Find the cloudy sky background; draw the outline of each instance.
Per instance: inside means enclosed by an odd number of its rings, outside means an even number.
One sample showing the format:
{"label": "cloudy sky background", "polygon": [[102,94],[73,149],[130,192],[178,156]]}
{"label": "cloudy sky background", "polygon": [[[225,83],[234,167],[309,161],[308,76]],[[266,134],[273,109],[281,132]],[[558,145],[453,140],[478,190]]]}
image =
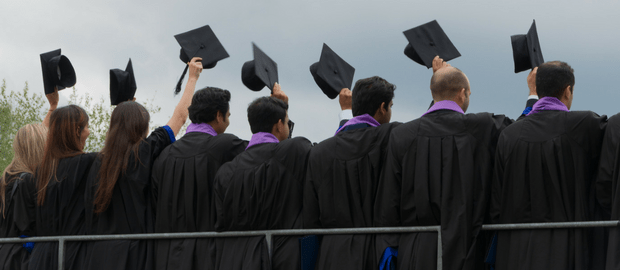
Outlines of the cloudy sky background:
{"label": "cloudy sky background", "polygon": [[[3,0],[0,4],[0,79],[5,79],[9,90],[21,90],[27,81],[32,91],[43,91],[39,54],[59,48],[69,57],[76,71],[78,92],[109,99],[109,69],[126,67],[128,59],[132,59],[138,87],[136,98],[140,101],[152,98],[163,110],[152,118],[161,126],[167,122],[180,98],[172,95],[174,87],[185,66],[178,58],[180,48],[173,35],[209,24],[232,57],[219,62],[214,69],[204,70],[198,82],[198,88],[213,86],[231,90],[231,125],[227,131],[249,140],[251,133],[247,122],[246,107],[253,99],[270,93],[267,87],[260,92],[251,92],[241,82],[241,68],[244,62],[252,59],[251,41],[255,43],[278,63],[280,83],[290,99],[289,117],[296,123],[295,134],[317,142],[332,136],[338,124],[339,100],[330,100],[318,88],[309,72],[309,66],[319,59],[322,43],[326,43],[357,70],[354,80],[377,75],[397,85],[392,121],[407,121],[417,118],[426,110],[431,99],[429,84],[432,72],[408,59],[403,53],[407,41],[402,32],[413,27],[436,19],[463,56],[449,62],[464,71],[470,79],[473,94],[468,112],[495,112],[516,118],[523,109],[528,93],[526,81],[527,72],[514,74],[510,35],[525,34],[535,18],[545,60],[564,60],[575,68],[576,82],[573,110],[592,110],[600,114],[612,115],[620,111],[618,86],[620,55],[620,1],[345,1],[323,0],[301,1],[252,0],[242,1],[75,1]],[[65,105],[70,91],[63,91],[61,105]]]}

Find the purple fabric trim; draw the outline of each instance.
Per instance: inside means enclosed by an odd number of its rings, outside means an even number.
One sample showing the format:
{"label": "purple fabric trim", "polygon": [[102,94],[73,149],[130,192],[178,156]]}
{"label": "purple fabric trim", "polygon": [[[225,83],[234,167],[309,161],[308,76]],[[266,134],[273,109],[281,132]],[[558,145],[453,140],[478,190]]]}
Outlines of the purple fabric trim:
{"label": "purple fabric trim", "polygon": [[433,106],[431,106],[427,112],[422,115],[423,116],[427,114],[438,110],[442,110],[445,109],[455,111],[464,114],[464,112],[460,106],[455,102],[450,100],[443,100],[441,101],[435,102]]}
{"label": "purple fabric trim", "polygon": [[186,134],[192,132],[199,132],[208,134],[213,136],[217,136],[218,135],[216,131],[213,128],[213,127],[206,123],[194,124],[196,123],[191,123],[188,127],[186,131]]}
{"label": "purple fabric trim", "polygon": [[565,104],[564,104],[558,99],[554,97],[544,97],[540,99],[534,104],[534,105],[532,109],[527,115],[528,116],[532,114],[537,113],[543,111],[551,110],[562,111],[568,112],[569,111]]}
{"label": "purple fabric trim", "polygon": [[380,123],[376,121],[373,117],[368,114],[365,114],[354,117],[348,121],[343,126],[339,128],[335,134],[337,134],[341,131],[346,127],[352,125],[363,123],[367,124],[373,127],[376,127],[380,125]]}
{"label": "purple fabric trim", "polygon": [[248,145],[246,148],[246,150],[251,147],[255,145],[267,143],[279,143],[279,141],[276,136],[270,133],[264,132],[259,132],[254,134],[253,133],[251,140],[250,140]]}

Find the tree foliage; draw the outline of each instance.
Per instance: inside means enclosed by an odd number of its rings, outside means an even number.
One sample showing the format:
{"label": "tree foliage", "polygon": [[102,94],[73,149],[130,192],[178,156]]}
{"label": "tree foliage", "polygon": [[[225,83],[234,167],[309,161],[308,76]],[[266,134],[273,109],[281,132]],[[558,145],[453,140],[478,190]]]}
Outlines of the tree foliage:
{"label": "tree foliage", "polygon": [[42,94],[34,93],[30,93],[27,82],[21,92],[9,91],[6,88],[6,81],[3,80],[0,90],[0,172],[4,170],[13,159],[13,148],[12,150],[13,139],[18,130],[26,124],[42,122],[45,115],[42,109],[45,103]]}
{"label": "tree foliage", "polygon": [[[4,79],[0,91],[0,172],[6,168],[13,158],[13,148],[12,150],[13,139],[18,130],[26,124],[41,123],[47,112],[47,103],[44,94],[30,93],[27,82],[22,91],[17,92],[13,91],[7,91]],[[103,97],[96,101],[87,93],[83,94],[78,94],[77,90],[73,88],[69,100],[69,104],[75,104],[85,109],[89,116],[89,128],[91,133],[86,142],[84,152],[98,152],[103,148],[105,141],[109,125],[112,112],[115,106],[111,106]],[[154,115],[160,112],[161,108],[153,104],[153,98],[142,103],[151,115],[151,131],[155,129],[157,125],[153,123]]]}

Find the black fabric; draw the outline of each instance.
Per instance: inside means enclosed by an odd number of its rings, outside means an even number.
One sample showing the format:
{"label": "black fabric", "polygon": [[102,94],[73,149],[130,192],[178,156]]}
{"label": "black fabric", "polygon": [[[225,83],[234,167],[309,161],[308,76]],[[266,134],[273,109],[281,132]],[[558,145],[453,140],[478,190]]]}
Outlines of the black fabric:
{"label": "black fabric", "polygon": [[[248,143],[231,134],[221,134],[214,136],[199,132],[192,132],[186,134],[179,140],[165,149],[156,161],[153,168],[153,202],[156,207],[155,233],[174,232],[202,232],[215,230],[216,211],[213,196],[213,183],[216,173],[223,164],[230,161],[236,156],[244,151]],[[157,270],[168,269],[215,269],[215,240],[208,238],[196,239],[159,240],[156,245],[155,265]]]}
{"label": "black fabric", "polygon": [[[373,227],[373,208],[377,187],[382,171],[385,159],[390,132],[401,123],[384,124],[378,127],[371,127],[367,124],[362,123],[358,125],[352,125],[350,131],[342,131],[335,136],[320,143],[312,149],[309,159],[304,190],[304,206],[303,210],[304,222],[304,228],[338,228]],[[374,235],[324,235],[321,242],[316,269],[332,269],[339,270],[354,269],[358,270],[367,269],[378,269],[378,262],[375,257]]]}
{"label": "black fabric", "polygon": [[278,81],[277,63],[264,53],[256,44],[252,43],[253,49],[254,60],[245,62],[242,68],[242,81],[246,87],[254,91],[259,91],[266,86],[273,91],[274,84]]}
{"label": "black fabric", "polygon": [[511,40],[513,52],[514,63],[515,69],[515,73],[531,69],[540,65],[545,62],[544,61],[538,38],[535,21],[534,20],[527,34],[525,35],[515,35],[511,36]]}
{"label": "black fabric", "polygon": [[[302,197],[306,163],[312,145],[306,138],[298,137],[277,143],[266,143],[253,146],[237,156],[234,160],[222,166],[216,176],[214,186],[214,197],[217,216],[216,231],[270,230],[275,229],[302,229]],[[216,269],[234,270],[239,269],[300,269],[300,255],[299,236],[274,237],[272,262],[270,263],[265,237],[223,238],[216,239],[217,254]]]}
{"label": "black fabric", "polygon": [[[34,207],[23,209],[16,207],[16,203],[14,195],[21,186],[23,186],[23,182],[28,181],[32,182],[34,178],[31,174],[26,173],[15,175],[10,177],[6,182],[9,183],[6,187],[5,194],[5,206],[3,215],[0,215],[0,238],[12,238],[20,236],[18,228],[14,222],[15,218],[14,215],[19,216],[30,213],[34,214]],[[0,244],[0,269],[10,270],[27,269],[29,257],[29,253],[23,248],[21,243],[17,244]]]}
{"label": "black fabric", "polygon": [[[391,134],[383,176],[378,186],[374,215],[374,225],[379,227],[390,226],[428,226],[441,225],[443,256],[443,270],[464,269],[482,269],[487,244],[485,235],[480,230],[487,214],[487,206],[493,169],[493,160],[497,139],[504,128],[514,121],[504,116],[486,113],[464,114],[449,110],[439,110],[395,128]],[[375,259],[379,260],[386,247],[398,247],[397,269],[436,269],[437,257],[437,234],[431,232],[396,235],[377,235]]]}
{"label": "black fabric", "polygon": [[204,26],[200,27],[174,36],[181,47],[180,59],[184,63],[190,62],[193,57],[201,57],[203,68],[208,69],[214,67],[218,61],[229,57],[229,55],[208,24]]}
{"label": "black fabric", "polygon": [[[492,194],[491,217],[495,223],[564,222],[597,220],[601,218],[601,210],[595,200],[595,181],[602,140],[607,122],[607,116],[599,116],[592,112],[583,112],[543,111],[531,115],[505,129],[498,141]],[[541,229],[531,230],[498,231],[496,269],[603,269],[604,261],[593,259],[597,252],[604,254],[604,243],[593,235],[600,237],[600,229]]]}
{"label": "black fabric", "polygon": [[[84,216],[84,193],[86,185],[86,178],[97,153],[89,153],[59,160],[55,176],[57,180],[50,180],[46,190],[45,202],[42,206],[37,205],[37,190],[34,178],[22,181],[14,196],[15,208],[14,221],[18,229],[18,234],[22,235],[35,236],[85,235]],[[31,254],[28,269],[57,269],[58,263],[58,242],[42,242],[36,243]],[[84,265],[86,253],[86,244],[82,242],[66,242],[65,246],[64,269],[84,269]]]}
{"label": "black fabric", "polygon": [[[152,132],[147,138],[140,143],[138,154],[140,160],[136,160],[134,154],[130,155],[126,173],[119,177],[114,188],[112,198],[108,207],[105,211],[99,214],[94,213],[94,205],[95,193],[98,186],[98,176],[101,165],[101,158],[97,158],[88,176],[88,181],[85,194],[86,210],[86,222],[87,234],[99,235],[116,234],[127,234],[150,233],[154,232],[154,218],[153,207],[151,203],[151,176],[152,164],[166,146],[171,144],[170,138],[167,132],[162,126]],[[153,241],[149,240],[112,240],[92,242],[88,243],[88,251],[85,269],[153,269],[154,257]]]}
{"label": "black fabric", "polygon": [[328,96],[331,99],[335,99],[343,88],[347,88],[351,89],[355,72],[355,68],[349,64],[332,50],[331,48],[324,43],[323,46],[319,62],[314,63],[310,67],[310,71],[315,81],[324,94]]}
{"label": "black fabric", "polygon": [[61,48],[56,50],[40,54],[44,86],[44,91],[46,95],[54,92],[55,86],[59,91],[69,87],[75,86],[76,81],[76,76],[75,71],[71,63],[67,57],[61,54]]}
{"label": "black fabric", "polygon": [[[620,177],[620,113],[609,118],[601,149],[599,168],[596,185],[596,195],[599,202],[607,214],[611,213],[610,218],[616,220],[620,219],[620,211],[619,196],[620,188],[618,184]],[[606,269],[620,269],[620,228],[609,228],[609,240],[606,261]]]}
{"label": "black fabric", "polygon": [[432,68],[432,62],[435,56],[438,56],[447,61],[460,57],[461,55],[440,26],[436,20],[430,22],[416,27],[403,32],[409,42],[404,51],[405,55],[417,63],[425,66],[428,68]]}
{"label": "black fabric", "polygon": [[130,58],[125,70],[115,69],[110,69],[110,95],[111,105],[118,105],[119,103],[133,99],[136,91],[137,87],[132,65],[131,59]]}

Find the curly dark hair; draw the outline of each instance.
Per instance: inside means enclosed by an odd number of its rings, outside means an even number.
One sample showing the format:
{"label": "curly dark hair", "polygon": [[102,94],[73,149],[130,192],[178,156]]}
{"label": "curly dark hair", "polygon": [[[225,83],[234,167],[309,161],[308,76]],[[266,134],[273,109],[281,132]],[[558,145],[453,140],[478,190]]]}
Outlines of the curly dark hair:
{"label": "curly dark hair", "polygon": [[272,97],[261,97],[253,101],[249,106],[247,110],[248,114],[248,119],[252,133],[265,132],[271,133],[274,124],[278,123],[279,120],[285,121],[288,108],[288,104],[279,99]]}
{"label": "curly dark hair", "polygon": [[354,116],[366,114],[373,116],[380,107],[382,103],[385,103],[384,107],[387,111],[390,101],[392,101],[396,87],[395,85],[388,82],[384,79],[378,76],[368,78],[362,79],[357,81],[352,92],[352,111]]}
{"label": "curly dark hair", "polygon": [[214,87],[206,87],[195,92],[191,104],[188,108],[189,117],[192,122],[196,124],[207,123],[215,120],[217,116],[217,112],[221,112],[225,118],[229,108],[229,103],[231,99],[231,95],[229,91]]}

